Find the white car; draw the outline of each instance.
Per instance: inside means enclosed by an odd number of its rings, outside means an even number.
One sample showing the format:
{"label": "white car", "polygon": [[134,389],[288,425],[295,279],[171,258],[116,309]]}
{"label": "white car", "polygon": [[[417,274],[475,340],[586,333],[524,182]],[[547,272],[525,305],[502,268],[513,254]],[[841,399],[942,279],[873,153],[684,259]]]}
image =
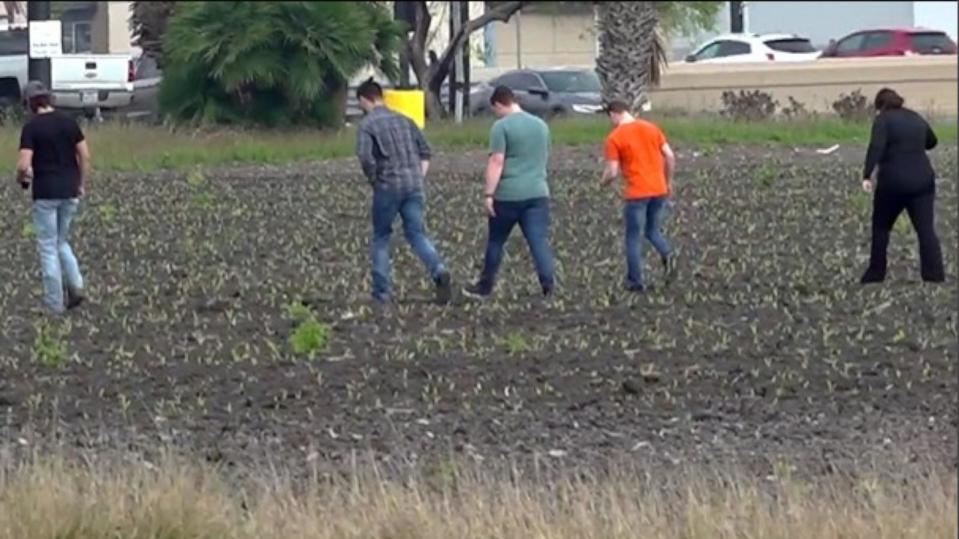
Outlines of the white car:
{"label": "white car", "polygon": [[820,53],[807,38],[793,34],[725,34],[709,40],[685,58],[685,63],[741,63],[777,61],[784,62],[811,61],[819,57]]}

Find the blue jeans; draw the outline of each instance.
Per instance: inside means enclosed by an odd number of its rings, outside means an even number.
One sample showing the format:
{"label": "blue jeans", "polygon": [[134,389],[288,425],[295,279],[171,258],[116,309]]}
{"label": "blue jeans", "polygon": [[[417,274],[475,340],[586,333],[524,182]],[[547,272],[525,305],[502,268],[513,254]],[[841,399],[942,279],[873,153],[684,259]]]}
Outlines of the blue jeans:
{"label": "blue jeans", "polygon": [[393,223],[398,213],[402,217],[404,234],[411,247],[427,268],[434,282],[446,270],[431,241],[426,235],[423,223],[424,201],[423,193],[419,191],[405,193],[375,188],[371,210],[373,230],[371,249],[373,296],[376,300],[385,301],[391,296],[391,277],[390,241]]}
{"label": "blue jeans", "polygon": [[483,294],[491,293],[496,281],[496,276],[501,263],[505,244],[514,226],[519,224],[531,252],[538,277],[544,292],[553,290],[554,284],[554,261],[549,239],[550,213],[549,199],[544,197],[520,201],[494,201],[495,216],[488,219],[488,240],[483,269],[478,283]]}
{"label": "blue jeans", "polygon": [[643,235],[650,242],[662,257],[668,257],[672,253],[672,248],[661,232],[661,227],[668,201],[668,196],[630,200],[625,201],[623,210],[625,226],[625,247],[627,262],[627,285],[634,288],[644,288],[642,265],[643,261],[644,248]]}
{"label": "blue jeans", "polygon": [[78,293],[83,287],[83,280],[77,260],[68,242],[71,222],[79,206],[79,199],[61,199],[57,200],[34,200],[32,212],[43,278],[44,294],[43,301],[52,312],[61,313],[65,310],[64,295],[64,286]]}

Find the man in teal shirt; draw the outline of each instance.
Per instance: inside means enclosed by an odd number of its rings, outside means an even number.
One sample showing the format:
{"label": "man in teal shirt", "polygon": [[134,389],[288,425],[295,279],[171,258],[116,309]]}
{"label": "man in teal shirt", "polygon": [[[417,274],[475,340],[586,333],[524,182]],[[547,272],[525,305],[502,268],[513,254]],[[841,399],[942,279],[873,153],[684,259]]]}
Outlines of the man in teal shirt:
{"label": "man in teal shirt", "polygon": [[516,102],[512,91],[504,86],[498,86],[490,98],[491,109],[499,118],[492,127],[490,137],[490,155],[486,171],[484,199],[488,220],[488,240],[483,268],[479,281],[463,290],[466,295],[474,297],[486,297],[492,293],[506,242],[515,225],[519,224],[531,252],[543,295],[549,297],[554,290],[554,262],[549,240],[550,211],[549,206],[549,190],[546,171],[550,145],[549,128],[543,120],[522,110]]}

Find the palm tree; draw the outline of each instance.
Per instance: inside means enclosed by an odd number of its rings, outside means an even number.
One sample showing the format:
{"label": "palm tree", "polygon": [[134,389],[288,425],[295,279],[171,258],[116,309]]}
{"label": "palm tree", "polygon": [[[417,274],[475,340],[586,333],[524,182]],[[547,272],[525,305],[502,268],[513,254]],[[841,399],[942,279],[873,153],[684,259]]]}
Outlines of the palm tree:
{"label": "palm tree", "polygon": [[607,103],[615,100],[624,101],[631,106],[634,112],[638,112],[647,100],[649,88],[659,83],[662,67],[667,62],[664,40],[657,27],[658,17],[656,2],[645,1],[641,2],[597,2],[600,51],[597,61],[597,71],[603,85],[603,98]]}
{"label": "palm tree", "polygon": [[164,37],[164,51],[167,64],[161,89],[161,108],[175,118],[213,122],[251,122],[268,125],[286,125],[300,123],[341,125],[348,81],[364,67],[372,65],[388,76],[394,76],[398,70],[396,58],[401,41],[400,28],[383,5],[368,2],[185,2],[178,5]]}

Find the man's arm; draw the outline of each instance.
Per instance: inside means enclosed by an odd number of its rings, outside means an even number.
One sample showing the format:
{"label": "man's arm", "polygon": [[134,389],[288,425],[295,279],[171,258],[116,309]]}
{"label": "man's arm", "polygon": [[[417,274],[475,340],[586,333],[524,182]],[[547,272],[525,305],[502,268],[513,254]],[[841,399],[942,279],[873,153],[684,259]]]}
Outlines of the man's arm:
{"label": "man's arm", "polygon": [[498,153],[491,153],[488,160],[485,177],[486,177],[484,193],[485,197],[492,197],[495,193],[501,178],[505,163],[505,154],[497,152]]}
{"label": "man's arm", "polygon": [[356,154],[360,163],[363,173],[367,179],[371,184],[375,182],[376,162],[373,150],[374,146],[374,141],[371,133],[362,127],[360,127],[357,132]]}
{"label": "man's arm", "polygon": [[31,177],[33,150],[31,149],[20,149],[17,162],[16,179],[21,184],[29,182],[32,178]]}
{"label": "man's arm", "polygon": [[621,170],[619,160],[606,160],[606,163],[602,177],[600,182],[605,186],[610,185],[619,175]]}
{"label": "man's arm", "polygon": [[675,155],[668,143],[664,143],[661,148],[664,159],[664,170],[667,186],[669,193],[672,193],[672,181],[675,168]]}
{"label": "man's arm", "polygon": [[420,158],[422,175],[425,177],[427,175],[429,168],[431,156],[431,150],[422,132],[412,120],[408,120],[409,125],[413,135],[413,139],[417,147],[417,150]]}
{"label": "man's arm", "polygon": [[92,168],[90,151],[86,140],[82,140],[76,144],[76,156],[81,175],[80,182],[80,194],[84,195],[87,191],[90,175]]}

